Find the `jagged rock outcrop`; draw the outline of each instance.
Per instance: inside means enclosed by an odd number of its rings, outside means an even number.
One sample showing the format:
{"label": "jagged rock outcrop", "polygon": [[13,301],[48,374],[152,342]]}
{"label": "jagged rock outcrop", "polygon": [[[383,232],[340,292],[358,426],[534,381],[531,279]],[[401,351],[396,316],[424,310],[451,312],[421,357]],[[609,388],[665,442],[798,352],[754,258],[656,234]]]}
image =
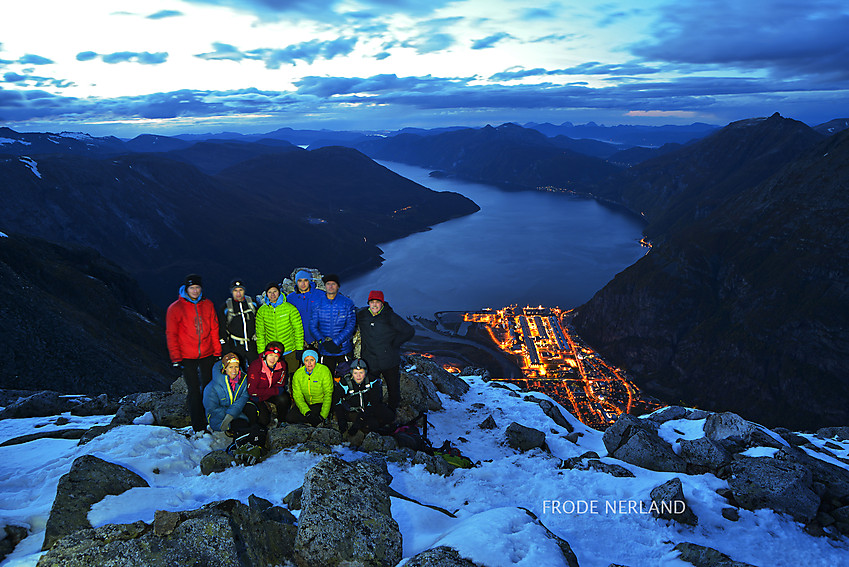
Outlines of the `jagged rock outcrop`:
{"label": "jagged rock outcrop", "polygon": [[739,457],[731,464],[731,477],[728,481],[735,500],[740,506],[752,510],[763,508],[769,508],[781,513],[786,513],[798,521],[807,523],[814,519],[820,504],[820,497],[813,491],[812,480],[812,472],[798,463],[784,462],[768,457]]}
{"label": "jagged rock outcrop", "polygon": [[657,425],[653,422],[637,418],[628,414],[621,414],[613,425],[606,430],[603,436],[603,442],[610,456],[650,470],[673,472],[686,472],[686,464],[679,456],[674,453],[670,445],[657,435]]}
{"label": "jagged rock outcrop", "polygon": [[42,417],[57,415],[67,412],[80,416],[107,415],[117,412],[118,404],[110,402],[107,394],[101,394],[95,397],[81,396],[70,397],[54,391],[39,391],[37,392],[28,392],[26,396],[22,396],[0,411],[0,419]]}
{"label": "jagged rock outcrop", "polygon": [[415,365],[415,372],[423,373],[429,376],[433,384],[438,391],[448,396],[454,400],[460,400],[469,389],[469,385],[461,378],[448,372],[440,365],[429,358],[417,355],[404,356],[404,360],[409,364]]}
{"label": "jagged rock outcrop", "polygon": [[87,517],[92,505],[98,502],[108,495],[118,495],[134,487],[148,487],[148,483],[138,475],[117,464],[108,462],[91,455],[85,455],[75,460],[69,472],[61,477],[45,531],[43,550],[49,549],[61,538],[78,530],[92,528]]}
{"label": "jagged rock outcrop", "polygon": [[564,428],[570,433],[574,431],[574,428],[562,414],[558,407],[549,400],[540,400],[539,403],[540,407],[546,415],[552,419],[557,425]]}
{"label": "jagged rock outcrop", "polygon": [[301,501],[302,510],[299,517],[297,534],[295,540],[295,558],[298,565],[305,567],[316,565],[353,565],[386,567],[396,565],[402,557],[402,538],[397,522],[392,518],[390,499],[387,490],[391,478],[383,461],[361,460],[348,463],[335,456],[328,456],[310,469],[305,476]]}
{"label": "jagged rock outcrop", "polygon": [[233,499],[211,503],[197,510],[186,512],[158,512],[153,526],[140,521],[132,524],[111,524],[97,528],[78,531],[59,540],[38,562],[38,567],[89,567],[93,565],[108,567],[170,567],[184,564],[189,557],[192,564],[213,567],[265,567],[269,565],[282,565],[291,561],[296,530],[294,517],[286,510],[252,495],[247,506]]}

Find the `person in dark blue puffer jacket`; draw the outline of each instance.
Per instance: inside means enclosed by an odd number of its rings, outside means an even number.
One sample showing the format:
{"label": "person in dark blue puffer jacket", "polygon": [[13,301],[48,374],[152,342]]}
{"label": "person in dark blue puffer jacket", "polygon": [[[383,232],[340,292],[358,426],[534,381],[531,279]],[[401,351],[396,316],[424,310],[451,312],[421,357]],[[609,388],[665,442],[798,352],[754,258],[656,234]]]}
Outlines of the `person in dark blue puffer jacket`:
{"label": "person in dark blue puffer jacket", "polygon": [[321,363],[328,367],[331,373],[335,377],[337,367],[342,361],[351,361],[353,350],[353,336],[356,329],[357,316],[355,306],[352,300],[339,292],[339,277],[333,274],[329,274],[323,278],[326,290],[324,296],[313,309],[310,320],[310,331],[318,342],[318,351],[321,356]]}

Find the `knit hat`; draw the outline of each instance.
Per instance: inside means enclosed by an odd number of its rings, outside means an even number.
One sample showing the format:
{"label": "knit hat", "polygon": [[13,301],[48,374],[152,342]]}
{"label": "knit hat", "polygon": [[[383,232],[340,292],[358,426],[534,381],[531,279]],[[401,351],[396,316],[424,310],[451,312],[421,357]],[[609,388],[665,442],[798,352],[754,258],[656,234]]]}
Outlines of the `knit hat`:
{"label": "knit hat", "polygon": [[312,274],[309,272],[305,270],[301,270],[299,271],[298,271],[295,277],[296,283],[297,281],[298,280],[303,279],[312,280]]}
{"label": "knit hat", "polygon": [[362,369],[368,371],[368,366],[364,359],[359,358],[353,360],[350,364],[350,370],[352,371],[358,369]]}
{"label": "knit hat", "polygon": [[373,300],[378,300],[382,302],[383,303],[385,303],[383,291],[373,290],[369,292],[368,300],[369,302]]}
{"label": "knit hat", "polygon": [[236,353],[231,352],[224,355],[221,360],[221,372],[226,373],[227,366],[235,360],[237,363],[241,364],[239,357]]}
{"label": "knit hat", "polygon": [[268,354],[272,353],[276,353],[280,356],[282,356],[284,352],[284,347],[280,342],[276,341],[270,341],[266,346],[264,351],[262,354],[263,358]]}
{"label": "knit hat", "polygon": [[200,275],[196,274],[190,274],[186,276],[184,284],[187,288],[193,285],[197,285],[202,287],[202,280]]}
{"label": "knit hat", "polygon": [[245,286],[242,280],[238,279],[235,279],[231,281],[230,285],[230,289],[231,293],[235,288],[240,288],[245,289]]}
{"label": "knit hat", "polygon": [[339,276],[335,274],[328,274],[324,276],[323,275],[322,281],[326,284],[330,281],[334,281],[337,285],[341,286]]}
{"label": "knit hat", "polygon": [[278,289],[279,292],[280,290],[280,284],[275,282],[270,282],[265,286],[265,290],[266,294],[268,290],[273,287],[274,288]]}
{"label": "knit hat", "polygon": [[302,362],[305,362],[306,357],[311,357],[317,362],[319,359],[318,355],[315,350],[307,349],[309,350],[305,350],[302,356]]}

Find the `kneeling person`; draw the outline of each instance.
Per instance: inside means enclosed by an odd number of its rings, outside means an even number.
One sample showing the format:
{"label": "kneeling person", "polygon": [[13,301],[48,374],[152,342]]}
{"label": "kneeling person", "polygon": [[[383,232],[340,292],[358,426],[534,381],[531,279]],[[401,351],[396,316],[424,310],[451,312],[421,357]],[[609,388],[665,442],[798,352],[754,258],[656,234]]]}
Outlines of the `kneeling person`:
{"label": "kneeling person", "polygon": [[245,413],[263,426],[275,426],[277,421],[284,421],[289,410],[291,401],[288,389],[287,377],[287,367],[282,358],[284,350],[281,343],[272,340],[266,347],[261,357],[251,363],[248,369],[248,390],[252,403],[246,404]]}
{"label": "kneeling person", "polygon": [[[352,436],[361,430],[365,433],[377,430],[381,427],[390,424],[395,418],[395,411],[383,403],[383,391],[381,379],[371,380],[367,373],[368,369],[364,359],[355,359],[351,364],[351,373],[347,394],[333,409],[339,425],[340,432]],[[347,428],[350,421],[352,426]]]}
{"label": "kneeling person", "polygon": [[333,400],[334,387],[335,383],[329,370],[326,366],[317,362],[318,354],[313,350],[306,350],[302,356],[303,366],[296,371],[292,378],[292,396],[294,404],[290,410],[286,420],[292,423],[308,423],[314,426],[320,425],[329,415]]}

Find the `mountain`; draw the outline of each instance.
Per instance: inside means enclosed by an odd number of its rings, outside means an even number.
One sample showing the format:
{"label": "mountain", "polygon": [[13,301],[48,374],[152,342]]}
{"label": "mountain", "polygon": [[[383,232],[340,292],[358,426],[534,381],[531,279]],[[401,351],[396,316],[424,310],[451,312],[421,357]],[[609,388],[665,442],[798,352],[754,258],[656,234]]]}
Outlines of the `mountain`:
{"label": "mountain", "polygon": [[[429,225],[479,210],[473,202],[457,194],[433,192],[384,169],[353,149],[329,149],[313,152],[297,149],[259,156],[242,163],[244,175],[256,180],[257,186],[234,170],[215,177],[203,173],[193,166],[160,154],[132,154],[103,159],[75,155],[25,156],[0,159],[0,174],[3,178],[2,197],[7,212],[2,229],[92,247],[131,273],[160,307],[171,303],[184,276],[191,271],[207,275],[210,294],[224,294],[232,277],[247,279],[252,294],[269,280],[289,274],[286,266],[313,265],[341,274],[379,264],[381,252],[376,243],[426,229]],[[344,212],[326,196],[345,188]],[[273,264],[258,260],[273,255]]]}
{"label": "mountain", "polygon": [[831,135],[849,128],[849,118],[840,118],[838,119],[834,119],[830,121],[814,127],[814,130],[824,135]]}
{"label": "mountain", "polygon": [[534,129],[550,137],[561,135],[578,139],[589,139],[627,146],[643,146],[658,147],[668,143],[678,143],[683,144],[703,137],[718,129],[717,126],[701,123],[695,123],[683,126],[668,125],[658,126],[627,125],[607,126],[599,125],[593,122],[581,125],[574,125],[568,121],[559,125],[531,123],[525,124],[526,128]]}
{"label": "mountain", "polygon": [[64,132],[60,134],[50,133],[19,133],[6,127],[0,127],[0,154],[21,155],[62,154],[103,156],[112,155],[125,151],[125,145],[123,141],[114,137],[93,137],[84,133],[76,133]]}
{"label": "mountain", "polygon": [[500,185],[504,187],[520,189],[554,187],[565,190],[591,185],[612,174],[617,168],[603,160],[561,148],[539,132],[508,123],[497,127],[488,126],[480,129],[463,129],[425,136],[410,134],[401,134],[393,137],[372,139],[355,145],[370,157],[411,164],[438,170],[469,180]]}
{"label": "mountain", "polygon": [[60,245],[37,238],[10,233],[0,238],[0,357],[0,389],[50,390],[94,395],[105,393],[114,398],[133,392],[166,389],[171,381],[163,377],[169,370],[160,313],[129,274],[90,248]]}
{"label": "mountain", "polygon": [[261,155],[279,154],[285,152],[300,149],[286,141],[265,139],[265,142],[249,142],[225,140],[217,140],[198,142],[188,146],[168,151],[165,157],[191,164],[203,172],[209,174],[216,174],[227,168]]}
{"label": "mountain", "polygon": [[[618,275],[579,310],[574,322],[581,334],[599,350],[633,372],[639,385],[665,400],[682,400],[715,410],[730,410],[763,423],[807,429],[849,422],[849,307],[849,225],[844,221],[849,210],[849,131],[824,139],[800,123],[774,116],[769,119],[735,123],[703,142],[704,153],[698,153],[699,143],[678,153],[644,164],[644,171],[664,174],[644,178],[624,189],[631,206],[640,202],[659,238],[647,256]],[[723,154],[708,182],[697,183],[708,170],[703,165]],[[719,140],[727,142],[723,153]],[[633,188],[643,186],[643,195]]]}

